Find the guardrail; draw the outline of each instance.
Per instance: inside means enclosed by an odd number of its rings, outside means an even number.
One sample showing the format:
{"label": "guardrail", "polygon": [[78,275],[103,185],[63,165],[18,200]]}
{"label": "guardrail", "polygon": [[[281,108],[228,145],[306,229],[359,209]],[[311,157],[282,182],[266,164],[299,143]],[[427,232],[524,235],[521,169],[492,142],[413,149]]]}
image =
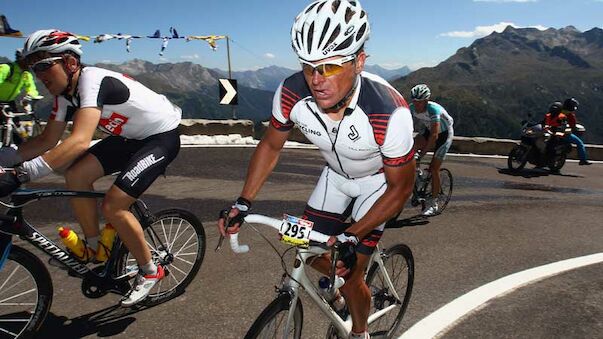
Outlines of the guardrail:
{"label": "guardrail", "polygon": [[[180,126],[181,133],[185,135],[218,135],[239,134],[243,137],[251,136],[255,139],[261,139],[267,127],[267,122],[261,123],[255,123],[250,120],[217,120],[195,119],[183,119]],[[451,148],[451,152],[465,154],[498,155],[508,155],[513,146],[520,142],[516,140],[488,138],[484,137],[469,137],[455,136]],[[588,144],[586,146],[589,159],[594,160],[603,160],[603,146]],[[288,140],[304,143],[310,143],[298,129],[293,129]],[[578,159],[577,153],[575,147],[569,155],[569,159]],[[96,137],[103,137],[103,132],[97,132]]]}

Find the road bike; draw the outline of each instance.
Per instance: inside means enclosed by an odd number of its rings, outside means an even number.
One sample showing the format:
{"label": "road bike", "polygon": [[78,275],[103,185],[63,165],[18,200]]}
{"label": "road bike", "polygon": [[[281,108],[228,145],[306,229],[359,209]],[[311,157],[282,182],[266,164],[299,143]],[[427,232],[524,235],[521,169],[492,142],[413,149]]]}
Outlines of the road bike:
{"label": "road bike", "polygon": [[[417,206],[421,205],[423,211],[426,207],[427,203],[432,199],[432,180],[431,173],[428,168],[421,168],[420,160],[416,160],[416,174],[415,183],[411,200],[411,206]],[[440,191],[436,200],[438,207],[436,215],[443,212],[451,198],[453,187],[453,177],[449,169],[443,168],[442,167],[439,172],[440,180]]]}
{"label": "road bike", "polygon": [[[256,214],[251,214],[245,217],[245,223],[262,225],[279,230],[281,241],[293,246],[295,250],[295,265],[291,272],[285,271],[280,285],[277,289],[277,296],[262,312],[254,322],[246,334],[245,339],[260,338],[302,338],[303,308],[299,290],[304,289],[312,301],[331,322],[327,332],[326,338],[347,338],[351,330],[352,320],[346,310],[337,310],[334,306],[319,290],[316,282],[312,282],[306,272],[307,259],[328,252],[324,247],[330,236],[311,230],[312,223],[306,220],[286,215],[283,220]],[[376,248],[370,259],[365,276],[365,280],[371,291],[371,313],[368,320],[371,337],[393,338],[410,301],[414,278],[414,260],[410,248],[403,244],[398,244],[386,249]],[[335,276],[334,264],[338,257],[338,244],[331,248],[332,265],[331,270],[329,292],[332,296],[338,285],[332,282],[344,282],[341,278]],[[246,253],[249,249],[248,245],[239,245],[238,234],[230,235],[230,247],[236,253]]]}
{"label": "road bike", "polygon": [[[81,291],[86,297],[94,299],[104,296],[110,292],[119,295],[126,295],[131,288],[131,282],[137,273],[136,261],[119,238],[115,238],[110,255],[105,264],[91,268],[75,256],[58,245],[28,222],[23,213],[23,207],[38,200],[59,197],[96,199],[104,197],[105,193],[92,191],[50,190],[33,190],[21,189],[12,194],[9,203],[1,203],[9,208],[5,214],[0,215],[0,337],[15,338],[30,338],[39,329],[48,313],[53,299],[53,285],[48,270],[39,258],[27,249],[12,243],[12,237],[17,236],[40,250],[49,256],[72,276],[82,278]],[[165,276],[151,291],[148,297],[138,305],[152,306],[174,298],[182,293],[198,272],[204,257],[206,245],[205,232],[202,224],[194,214],[182,209],[166,209],[152,214],[142,200],[138,200],[129,208],[140,222],[145,234],[145,239],[151,250],[153,260],[165,267]]]}
{"label": "road bike", "polygon": [[[28,139],[38,135],[42,132],[41,122],[29,105],[29,110],[25,110],[24,112],[13,112],[13,110],[10,103],[0,103],[0,109],[2,113],[1,120],[2,146],[10,146],[14,144],[18,145]],[[30,120],[23,120],[20,118],[24,118],[29,116]]]}

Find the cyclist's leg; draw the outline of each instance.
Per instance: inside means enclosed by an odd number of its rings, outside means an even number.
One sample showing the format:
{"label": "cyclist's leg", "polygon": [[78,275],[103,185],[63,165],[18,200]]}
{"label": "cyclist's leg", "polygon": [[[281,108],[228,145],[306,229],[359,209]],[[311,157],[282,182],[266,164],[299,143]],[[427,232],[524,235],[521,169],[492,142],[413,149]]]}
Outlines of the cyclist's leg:
{"label": "cyclist's leg", "polygon": [[371,300],[371,292],[364,279],[364,274],[370,258],[370,254],[364,254],[357,251],[357,260],[356,264],[349,274],[345,277],[346,281],[344,285],[340,289],[345,298],[348,309],[352,318],[352,331],[356,333],[361,333],[367,330],[368,326],[367,322],[370,310]]}
{"label": "cyclist's leg", "polygon": [[127,143],[136,144],[138,149],[125,164],[113,185],[107,193],[101,207],[103,215],[116,229],[121,239],[137,261],[140,266],[148,264],[151,259],[151,253],[144,239],[144,235],[140,223],[129,210],[130,206],[137,200],[160,175],[164,174],[167,167],[177,156],[180,146],[179,132],[174,130],[149,137],[143,140],[127,140]]}
{"label": "cyclist's leg", "polygon": [[432,198],[436,198],[440,192],[441,186],[439,173],[441,166],[452,143],[452,133],[448,133],[451,131],[444,131],[438,135],[435,149],[434,156],[430,164],[430,169],[432,181]]}
{"label": "cyclist's leg", "polygon": [[[82,158],[70,166],[65,173],[66,187],[71,190],[77,190],[88,191],[93,190],[93,183],[98,179],[104,175],[103,167],[96,157],[89,153]],[[87,239],[99,236],[99,225],[97,209],[97,202],[95,199],[83,198],[71,198],[70,203],[77,220],[81,226],[84,233]]]}
{"label": "cyclist's leg", "polygon": [[414,147],[415,151],[422,150],[423,150],[423,155],[427,150],[424,149],[427,143],[427,138],[429,135],[429,131],[426,129],[424,129],[421,131],[415,136],[414,141]]}

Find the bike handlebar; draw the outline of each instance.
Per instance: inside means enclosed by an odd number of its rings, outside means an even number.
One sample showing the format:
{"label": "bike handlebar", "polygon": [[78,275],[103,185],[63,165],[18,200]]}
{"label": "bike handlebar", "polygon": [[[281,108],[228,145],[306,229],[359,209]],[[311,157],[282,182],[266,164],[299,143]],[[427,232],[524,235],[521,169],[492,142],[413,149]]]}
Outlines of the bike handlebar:
{"label": "bike handlebar", "polygon": [[[277,219],[262,215],[256,214],[249,214],[244,218],[245,222],[250,223],[264,225],[280,231],[282,220]],[[238,253],[247,253],[250,249],[248,245],[242,244],[244,245],[239,244],[238,233],[236,234],[230,234],[230,245],[233,252]],[[311,231],[309,238],[312,241],[319,243],[326,244],[331,236],[323,234],[319,232],[315,231]]]}

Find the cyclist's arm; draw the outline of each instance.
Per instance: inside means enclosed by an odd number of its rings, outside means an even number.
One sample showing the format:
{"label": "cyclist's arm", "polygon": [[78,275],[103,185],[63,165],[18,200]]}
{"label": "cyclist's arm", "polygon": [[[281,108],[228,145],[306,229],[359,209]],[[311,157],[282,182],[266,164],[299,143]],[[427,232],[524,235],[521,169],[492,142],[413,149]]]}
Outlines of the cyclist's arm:
{"label": "cyclist's arm", "polygon": [[26,94],[30,96],[35,99],[39,98],[41,96],[40,95],[35,84],[35,82],[31,73],[27,71],[24,71],[23,74],[24,87]]}
{"label": "cyclist's arm", "polygon": [[61,168],[71,163],[86,151],[89,147],[101,116],[101,110],[96,107],[86,107],[76,111],[74,115],[73,130],[70,136],[65,139],[62,143],[43,155],[44,161],[53,169]]}
{"label": "cyclist's arm", "polygon": [[423,156],[426,152],[434,147],[440,131],[440,122],[433,122],[431,125],[429,138],[428,139],[426,143],[424,148],[421,152]]}
{"label": "cyclist's arm", "polygon": [[249,163],[245,184],[240,197],[253,201],[262,186],[276,165],[281,151],[291,131],[279,131],[270,124],[267,129],[266,133],[256,148]]}
{"label": "cyclist's arm", "polygon": [[0,64],[0,83],[3,83],[6,79],[10,73],[10,66],[7,64]]}
{"label": "cyclist's arm", "polygon": [[387,183],[387,188],[383,195],[377,200],[364,217],[359,220],[345,231],[355,234],[360,240],[371,232],[377,226],[389,220],[400,211],[412,193],[415,176],[415,161],[414,159],[401,166],[397,167],[391,166],[384,166],[384,172]]}
{"label": "cyclist's arm", "polygon": [[49,120],[41,134],[29,140],[18,147],[18,152],[23,161],[30,160],[44,153],[54,147],[55,147],[62,137],[67,124],[66,122],[62,121]]}

